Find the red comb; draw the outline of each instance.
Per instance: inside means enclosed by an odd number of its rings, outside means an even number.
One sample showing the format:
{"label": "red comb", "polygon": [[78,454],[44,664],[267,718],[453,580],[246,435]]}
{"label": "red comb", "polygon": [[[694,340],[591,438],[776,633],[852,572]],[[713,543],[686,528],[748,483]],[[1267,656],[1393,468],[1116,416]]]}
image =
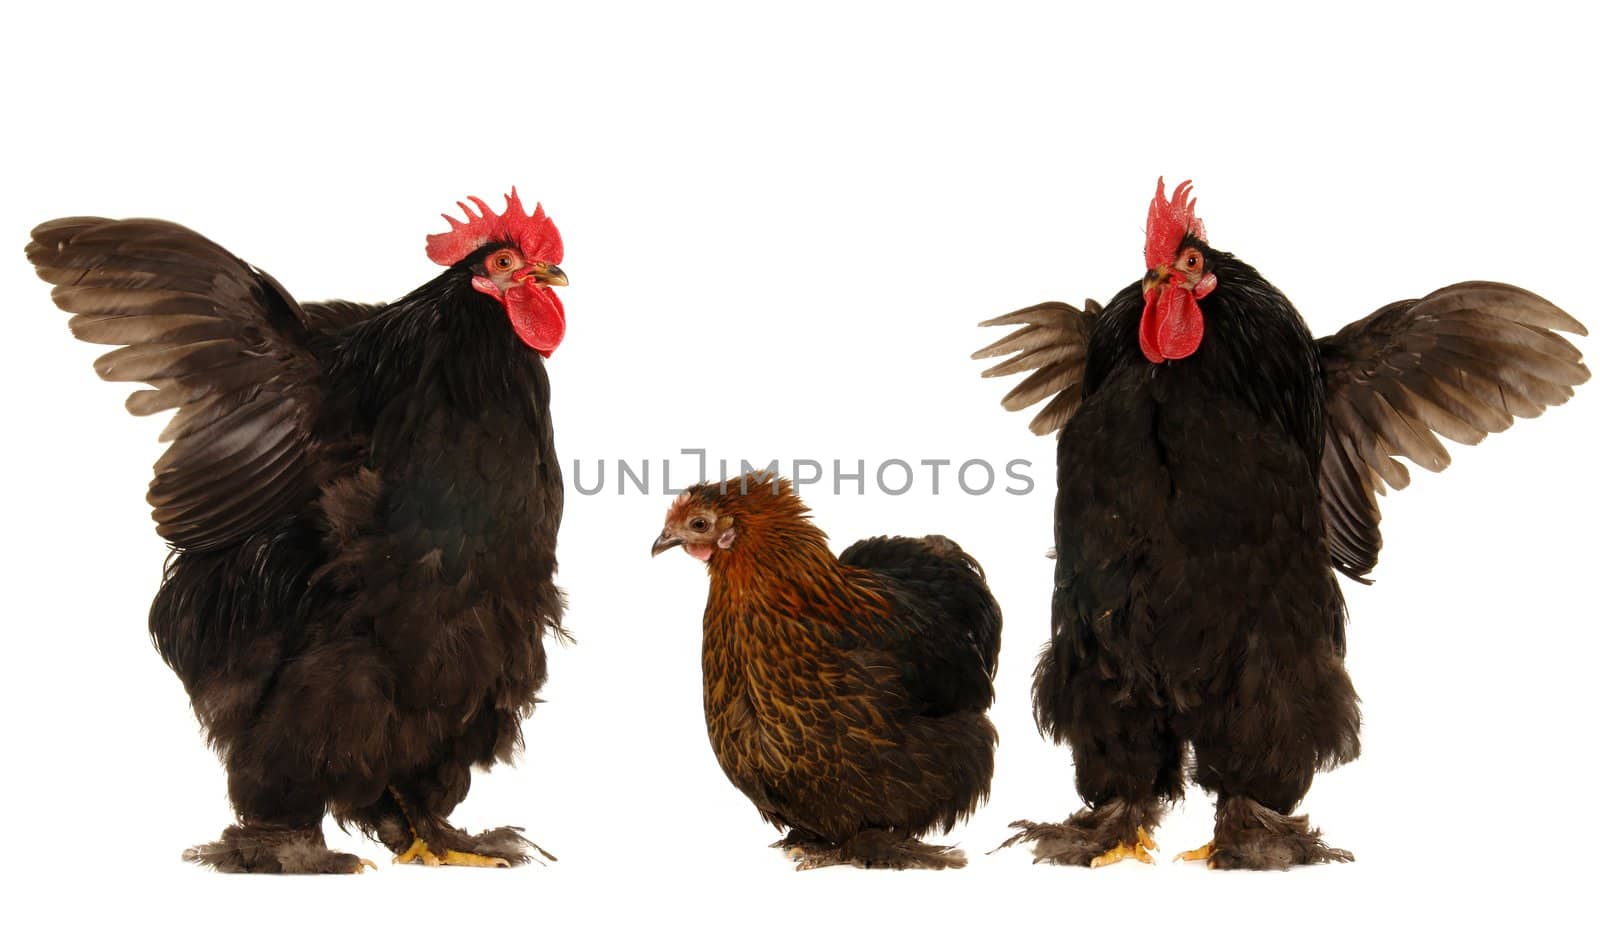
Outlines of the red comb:
{"label": "red comb", "polygon": [[476,205],[477,213],[465,202],[458,202],[466,217],[465,223],[458,221],[448,215],[443,215],[451,228],[449,232],[427,236],[427,252],[430,259],[443,266],[453,266],[485,244],[503,242],[514,243],[526,260],[557,264],[562,260],[563,248],[559,232],[538,204],[531,216],[526,213],[514,188],[506,196],[506,208],[503,214],[495,214],[483,200],[475,196],[468,198]]}
{"label": "red comb", "polygon": [[1201,240],[1206,238],[1202,221],[1194,215],[1195,200],[1190,197],[1191,181],[1184,181],[1174,191],[1170,203],[1164,193],[1164,180],[1158,177],[1158,190],[1150,205],[1146,231],[1145,258],[1148,270],[1172,262],[1184,237],[1189,234]]}

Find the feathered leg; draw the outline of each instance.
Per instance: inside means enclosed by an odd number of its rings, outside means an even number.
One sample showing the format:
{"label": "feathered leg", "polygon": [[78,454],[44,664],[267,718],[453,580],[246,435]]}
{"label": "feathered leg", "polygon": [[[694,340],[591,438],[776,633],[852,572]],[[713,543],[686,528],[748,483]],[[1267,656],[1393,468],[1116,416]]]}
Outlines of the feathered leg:
{"label": "feathered leg", "polygon": [[292,531],[279,535],[263,535],[232,548],[174,554],[150,612],[150,634],[162,656],[183,681],[196,714],[228,770],[229,794],[238,822],[224,830],[220,838],[185,850],[184,860],[225,872],[294,873],[356,873],[373,864],[356,856],[327,849],[321,827],[327,800],[320,786],[308,784],[305,729],[296,724],[317,725],[317,719],[294,694],[309,686],[306,660],[292,661],[292,668],[280,677],[288,649],[303,631],[281,600],[264,589],[260,574],[272,573],[286,585],[297,585],[314,560],[315,537]]}
{"label": "feathered leg", "polygon": [[230,771],[229,788],[240,823],[226,828],[218,840],[193,847],[183,853],[184,860],[230,873],[356,874],[375,864],[351,854],[328,849],[320,825],[325,812],[322,800],[298,793],[284,784],[268,784],[237,768]]}
{"label": "feathered leg", "polygon": [[1290,816],[1307,791],[1316,772],[1353,759],[1358,752],[1359,715],[1356,696],[1335,650],[1314,646],[1310,655],[1284,648],[1277,658],[1255,664],[1274,668],[1272,672],[1259,672],[1259,687],[1247,684],[1235,688],[1236,696],[1220,707],[1198,713],[1201,723],[1194,735],[1196,782],[1218,796],[1215,833],[1212,842],[1179,858],[1204,861],[1214,869],[1282,870],[1292,866],[1352,861],[1352,853],[1327,845],[1305,815]]}
{"label": "feathered leg", "polygon": [[1010,827],[1020,830],[996,849],[1003,849],[1018,843],[1033,844],[1034,862],[1076,866],[1099,867],[1130,859],[1152,864],[1151,852],[1158,849],[1149,832],[1158,824],[1163,811],[1160,804],[1153,802],[1137,803],[1114,799],[1100,805],[1085,807],[1060,823],[1043,823],[1025,820],[1011,822]]}
{"label": "feathered leg", "polygon": [[398,788],[391,787],[390,793],[405,822],[406,833],[397,835],[391,831],[382,839],[397,853],[395,861],[402,864],[415,863],[431,866],[447,865],[485,867],[507,867],[528,862],[535,852],[554,861],[552,856],[522,835],[519,827],[499,827],[473,835],[452,826],[441,815],[430,813]]}
{"label": "feathered leg", "polygon": [[326,846],[320,823],[312,826],[286,827],[255,823],[241,823],[226,828],[219,840],[186,849],[182,857],[187,861],[229,873],[353,874],[375,866],[371,861],[351,854],[331,850]]}
{"label": "feathered leg", "polygon": [[807,870],[838,865],[850,865],[868,869],[959,869],[966,865],[966,856],[956,847],[927,844],[907,833],[890,829],[874,829],[861,831],[837,844],[795,831],[779,843],[796,863],[796,870]]}
{"label": "feathered leg", "polygon": [[536,856],[555,862],[556,858],[523,835],[519,827],[506,826],[471,834],[452,825],[446,817],[466,796],[471,780],[469,764],[452,762],[395,781],[374,803],[355,809],[334,809],[340,824],[352,824],[394,851],[396,862],[406,864],[502,867],[520,865],[534,860]]}
{"label": "feathered leg", "polygon": [[521,865],[534,860],[538,856],[553,862],[557,858],[524,836],[519,827],[505,826],[471,834],[450,824],[444,815],[456,805],[442,803],[436,785],[411,780],[405,786],[393,785],[373,804],[356,809],[335,809],[335,815],[341,824],[352,825],[387,846],[395,855],[395,862],[405,864],[499,867]]}
{"label": "feathered leg", "polygon": [[1329,846],[1321,838],[1321,831],[1310,826],[1308,815],[1291,816],[1267,807],[1247,797],[1219,797],[1214,840],[1202,847],[1179,855],[1178,859],[1194,861],[1204,860],[1211,869],[1283,870],[1292,866],[1336,862],[1350,862],[1355,858],[1349,851]]}
{"label": "feathered leg", "polygon": [[1158,825],[1167,803],[1182,795],[1182,742],[1176,735],[1166,708],[1131,701],[1116,682],[1083,672],[1069,682],[1059,677],[1062,672],[1048,651],[1041,662],[1035,688],[1036,709],[1045,732],[1069,743],[1075,761],[1077,790],[1088,805],[1061,823],[1045,823],[1023,820],[1010,824],[1019,831],[1000,845],[999,850],[1020,843],[1032,843],[1035,862],[1077,866],[1106,866],[1126,858],[1151,863],[1150,851],[1157,849],[1149,833]]}

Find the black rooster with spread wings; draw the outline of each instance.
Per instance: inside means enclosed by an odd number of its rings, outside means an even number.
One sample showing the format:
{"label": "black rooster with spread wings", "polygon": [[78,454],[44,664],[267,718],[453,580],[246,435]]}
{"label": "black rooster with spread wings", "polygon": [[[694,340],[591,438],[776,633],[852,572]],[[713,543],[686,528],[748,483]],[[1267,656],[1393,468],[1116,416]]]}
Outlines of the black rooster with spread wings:
{"label": "black rooster with spread wings", "polygon": [[185,857],[227,872],[359,873],[365,861],[325,847],[321,824],[326,811],[380,839],[404,862],[490,866],[524,862],[536,848],[511,827],[470,836],[445,819],[468,791],[471,767],[509,758],[521,744],[520,726],[547,674],[543,636],[560,633],[563,600],[553,581],[563,491],[548,409],[549,385],[543,361],[563,339],[565,314],[551,287],[564,284],[561,236],[540,208],[527,215],[513,190],[503,215],[482,204],[427,241],[429,257],[447,270],[391,304],[298,303],[274,280],[193,231],[161,220],[58,219],[36,227],[26,252],[81,340],[120,346],[95,362],[104,379],[147,383],[126,404],[138,416],[176,408],[148,495],[160,533],[173,548],[148,624],[157,649],[181,680],[225,768],[238,823]]}
{"label": "black rooster with spread wings", "polygon": [[1098,866],[1128,858],[1149,861],[1150,835],[1166,803],[1182,795],[1186,747],[1193,752],[1193,780],[1219,797],[1213,842],[1184,855],[1215,867],[1261,869],[1348,859],[1293,812],[1316,774],[1359,754],[1357,698],[1345,670],[1344,604],[1333,569],[1364,582],[1381,548],[1377,494],[1409,483],[1399,456],[1436,471],[1450,461],[1436,434],[1468,445],[1568,399],[1589,374],[1577,349],[1555,332],[1585,333],[1583,326],[1557,307],[1519,287],[1469,281],[1384,307],[1326,339],[1314,340],[1294,306],[1245,262],[1209,246],[1185,182],[1168,201],[1160,184],[1148,217],[1145,276],[1101,307],[1045,303],[983,323],[1019,328],[973,357],[1013,356],[984,375],[1029,374],[1003,401],[1013,411],[1050,398],[1031,426],[1037,434],[1059,431],[1053,629],[1034,676],[1034,706],[1042,732],[1072,747],[1084,809],[1060,824],[1020,822],[1011,843],[1031,841],[1039,861]]}

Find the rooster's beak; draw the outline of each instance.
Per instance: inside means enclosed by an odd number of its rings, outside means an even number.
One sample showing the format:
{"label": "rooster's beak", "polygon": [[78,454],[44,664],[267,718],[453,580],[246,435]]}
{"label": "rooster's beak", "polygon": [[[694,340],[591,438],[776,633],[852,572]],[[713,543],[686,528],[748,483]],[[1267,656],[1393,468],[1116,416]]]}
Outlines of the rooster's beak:
{"label": "rooster's beak", "polygon": [[527,278],[531,278],[537,283],[555,286],[567,286],[569,282],[564,272],[557,265],[537,262],[532,264],[525,270]]}
{"label": "rooster's beak", "polygon": [[1142,281],[1141,290],[1142,295],[1148,296],[1152,290],[1168,280],[1169,270],[1167,266],[1161,266],[1147,272]]}
{"label": "rooster's beak", "polygon": [[683,539],[669,535],[667,531],[663,530],[662,534],[653,542],[651,553],[653,558],[654,557],[665,551],[683,544]]}

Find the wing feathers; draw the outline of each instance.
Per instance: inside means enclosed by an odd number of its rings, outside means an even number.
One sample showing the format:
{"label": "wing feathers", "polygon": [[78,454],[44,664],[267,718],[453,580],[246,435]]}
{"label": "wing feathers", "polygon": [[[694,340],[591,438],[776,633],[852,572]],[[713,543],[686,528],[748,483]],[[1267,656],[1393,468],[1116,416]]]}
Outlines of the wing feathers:
{"label": "wing feathers", "polygon": [[1031,372],[1001,400],[1007,410],[1018,411],[1052,398],[1029,424],[1031,431],[1041,435],[1058,432],[1082,402],[1081,384],[1086,363],[1089,330],[1101,307],[1090,299],[1081,310],[1061,302],[1046,302],[986,320],[979,327],[1023,326],[973,353],[974,360],[1011,355],[1007,360],[983,370],[982,376],[988,378]]}
{"label": "wing feathers", "polygon": [[175,343],[228,337],[233,331],[223,319],[206,315],[165,314],[160,315],[78,314],[69,320],[69,327],[75,336],[81,340],[103,344]]}
{"label": "wing feathers", "polygon": [[165,389],[139,390],[129,395],[125,405],[130,414],[138,416],[147,416],[191,403],[203,395],[202,391],[186,388],[170,387]]}
{"label": "wing feathers", "polygon": [[1585,327],[1549,301],[1512,285],[1471,281],[1443,288],[1422,299],[1394,303],[1318,342],[1327,388],[1327,435],[1321,470],[1324,516],[1335,567],[1359,580],[1375,565],[1381,542],[1376,496],[1384,487],[1404,488],[1411,479],[1400,457],[1433,471],[1445,469],[1451,458],[1438,436],[1471,445],[1510,426],[1515,417],[1531,418],[1564,401],[1591,375],[1578,348],[1555,331],[1586,335]]}
{"label": "wing feathers", "polygon": [[1486,281],[1468,281],[1441,288],[1415,304],[1417,317],[1436,316],[1446,313],[1463,313],[1473,317],[1480,316],[1583,336],[1587,335],[1587,329],[1568,313],[1541,297],[1516,286]]}
{"label": "wing feathers", "polygon": [[96,371],[107,380],[141,382],[155,389],[135,391],[125,402],[130,413],[143,416],[178,407],[160,439],[172,443],[158,461],[148,495],[160,534],[177,547],[197,550],[234,541],[305,500],[316,485],[309,454],[320,401],[320,369],[305,345],[310,336],[303,310],[274,280],[193,231],[159,220],[76,217],[47,222],[36,228],[26,253],[42,278],[53,285],[52,300],[74,316],[68,323],[75,336],[90,342],[120,346],[95,361]]}

